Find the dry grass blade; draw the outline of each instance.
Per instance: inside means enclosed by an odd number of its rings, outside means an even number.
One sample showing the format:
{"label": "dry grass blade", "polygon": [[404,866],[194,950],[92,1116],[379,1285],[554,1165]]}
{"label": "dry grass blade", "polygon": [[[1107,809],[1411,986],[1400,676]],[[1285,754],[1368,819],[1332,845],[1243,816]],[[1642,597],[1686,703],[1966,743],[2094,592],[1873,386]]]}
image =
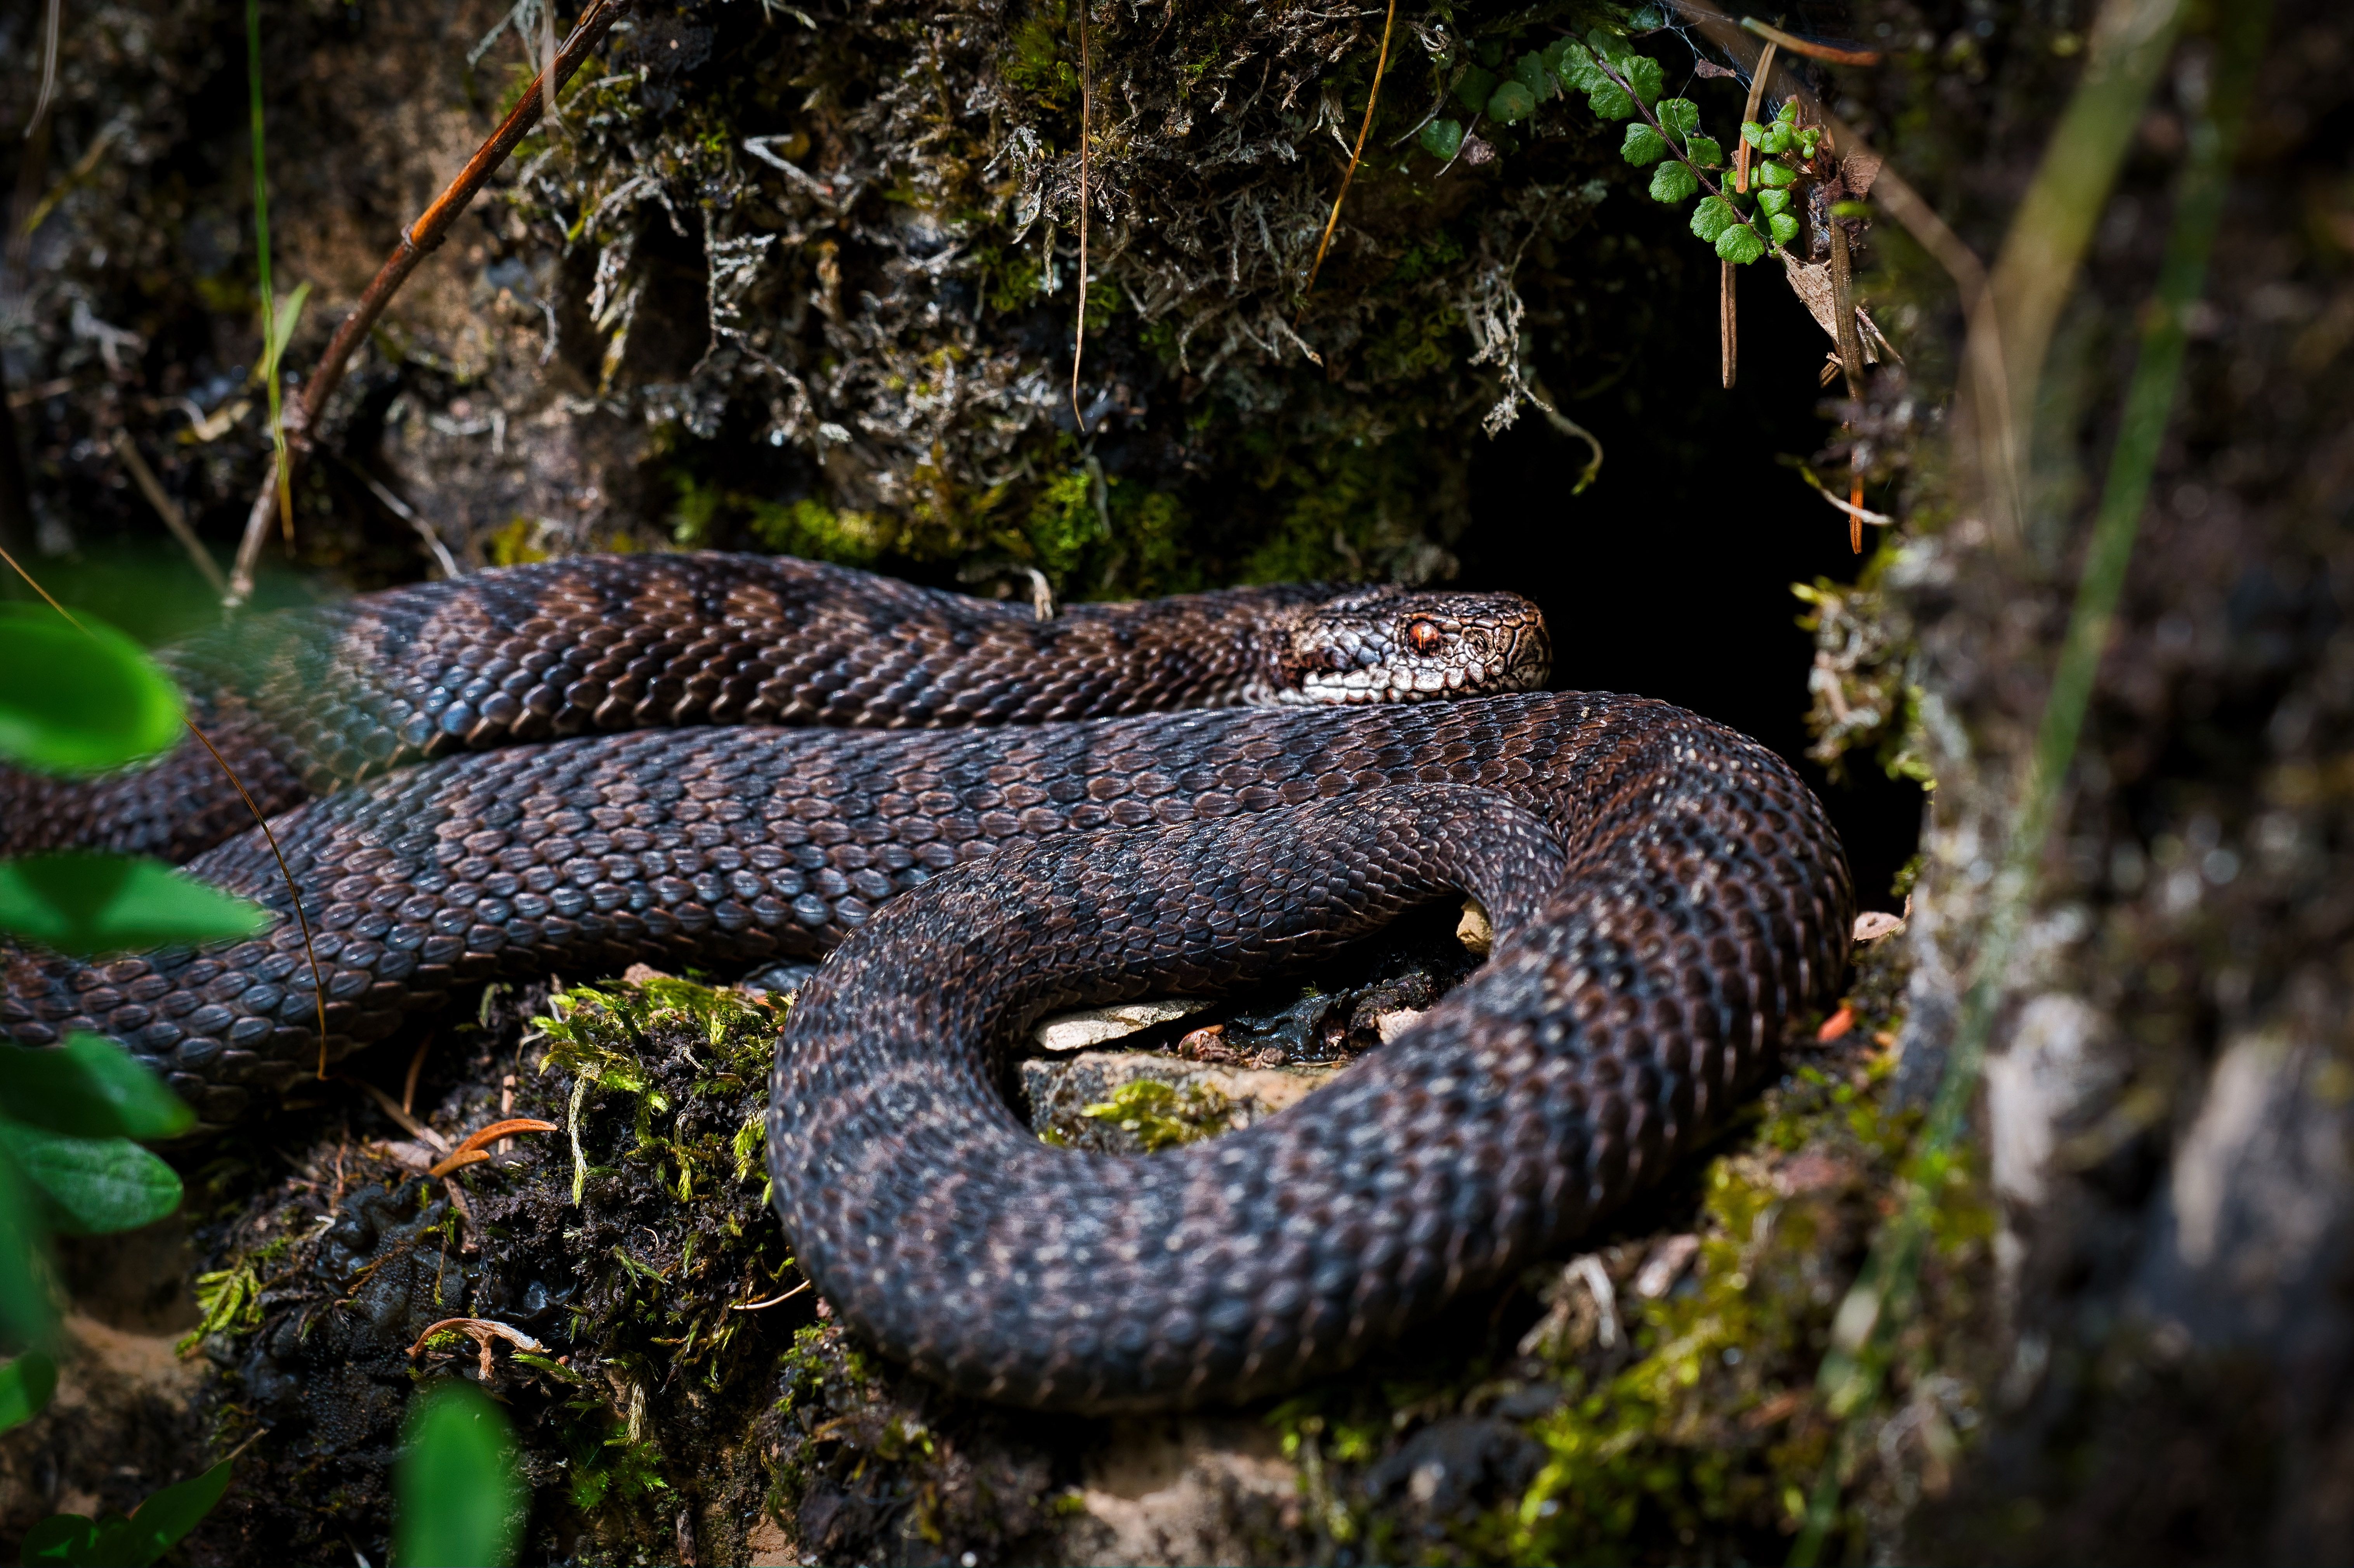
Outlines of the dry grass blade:
{"label": "dry grass blade", "polygon": [[1079,0],[1077,7],[1081,97],[1079,134],[1079,248],[1075,338],[1070,389],[1071,405],[1079,434],[1087,434],[1087,423],[1080,402],[1080,378],[1083,360],[1089,281],[1089,210],[1091,193],[1090,129],[1092,115],[1092,74],[1088,31],[1087,0]]}
{"label": "dry grass blade", "polygon": [[134,482],[217,595],[227,592],[227,581],[219,567],[201,544],[178,504],[170,496],[145,461],[127,429],[117,429],[112,444]]}
{"label": "dry grass blade", "polygon": [[[333,337],[306,387],[295,418],[288,421],[287,468],[302,456],[355,352],[413,270],[445,239],[450,228],[514,148],[539,122],[546,106],[631,5],[631,0],[594,0],[557,53],[552,66],[536,77],[504,122],[478,149],[465,166],[408,229]],[[231,577],[228,607],[241,604],[252,592],[252,573],[281,477],[279,461],[273,459],[270,473],[255,501]]]}
{"label": "dry grass blade", "polygon": [[1373,122],[1395,18],[1396,0],[1389,1],[1375,70],[1363,122],[1302,291],[1302,313],[1337,227],[1337,223]]}

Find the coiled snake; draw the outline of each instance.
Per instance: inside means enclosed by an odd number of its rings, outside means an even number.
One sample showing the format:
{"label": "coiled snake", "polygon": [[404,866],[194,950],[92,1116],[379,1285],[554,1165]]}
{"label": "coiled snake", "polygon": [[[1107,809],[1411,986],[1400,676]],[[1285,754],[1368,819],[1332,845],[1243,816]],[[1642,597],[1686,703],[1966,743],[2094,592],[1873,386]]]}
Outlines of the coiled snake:
{"label": "coiled snake", "polygon": [[[1547,656],[1534,612],[1516,597],[1255,590],[1068,611],[1059,620],[790,561],[695,556],[589,558],[368,597],[175,654],[198,707],[270,771],[275,827],[314,927],[334,1057],[479,979],[834,953],[799,997],[778,1051],[768,1127],[775,1200],[802,1265],[843,1316],[891,1352],[960,1389],[1029,1405],[1099,1410],[1246,1399],[1332,1366],[1570,1239],[1716,1125],[1759,1074],[1792,1016],[1831,997],[1844,969],[1852,904],[1845,862],[1818,801],[1771,752],[1687,711],[1637,697],[1533,694]],[[1499,931],[1490,962],[1400,1037],[1281,1117],[1201,1146],[1133,1160],[1046,1148],[1017,1123],[995,1087],[1004,1051],[1047,1009],[1228,984],[1304,959],[1455,889],[1481,897]],[[208,1123],[224,1124],[316,1061],[312,980],[276,863],[251,831],[198,854],[188,870],[278,911],[274,929],[225,951],[168,951],[90,965],[9,948],[0,1027],[27,1044],[94,1028],[154,1061]],[[190,846],[230,824],[175,818],[169,800],[201,778],[181,758],[90,786],[0,777],[11,842]],[[752,727],[738,719],[876,727]]]}

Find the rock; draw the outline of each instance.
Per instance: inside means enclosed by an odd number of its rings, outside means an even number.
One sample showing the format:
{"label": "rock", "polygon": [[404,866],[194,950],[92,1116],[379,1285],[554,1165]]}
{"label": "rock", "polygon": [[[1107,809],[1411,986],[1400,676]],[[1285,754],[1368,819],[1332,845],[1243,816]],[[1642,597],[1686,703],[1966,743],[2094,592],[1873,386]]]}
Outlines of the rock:
{"label": "rock", "polygon": [[1034,1031],[1034,1041],[1043,1050],[1060,1053],[1076,1051],[1120,1038],[1204,1011],[1210,1003],[1188,999],[1158,999],[1058,1014],[1041,1022]]}
{"label": "rock", "polygon": [[1160,1564],[1264,1561],[1267,1539],[1298,1529],[1302,1512],[1299,1468],[1283,1456],[1277,1435],[1262,1422],[1226,1416],[1117,1420],[1086,1464],[1077,1498],[1084,1511],[1071,1518],[1063,1533],[1066,1560],[1074,1563]]}
{"label": "rock", "polygon": [[1468,898],[1463,906],[1461,917],[1455,929],[1455,935],[1465,949],[1477,957],[1483,959],[1491,951],[1494,938],[1492,925],[1486,909],[1476,900]]}

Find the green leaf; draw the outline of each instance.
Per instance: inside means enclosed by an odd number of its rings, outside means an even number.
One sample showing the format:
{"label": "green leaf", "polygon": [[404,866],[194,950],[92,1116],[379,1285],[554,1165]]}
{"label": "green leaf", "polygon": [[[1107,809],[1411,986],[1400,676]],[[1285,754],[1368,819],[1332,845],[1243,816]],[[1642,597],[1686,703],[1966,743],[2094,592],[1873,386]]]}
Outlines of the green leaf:
{"label": "green leaf", "polygon": [[224,1461],[197,1476],[150,1495],[127,1520],[108,1520],[101,1521],[89,1563],[145,1568],[190,1532],[217,1506],[231,1478],[231,1461]]}
{"label": "green leaf", "polygon": [[1621,149],[1622,156],[1628,164],[1638,166],[1647,166],[1666,156],[1670,150],[1668,143],[1660,134],[1648,124],[1638,122],[1628,125]]}
{"label": "green leaf", "polygon": [[1759,184],[1769,188],[1791,185],[1798,177],[1797,172],[1788,165],[1768,158],[1760,164],[1755,172]]}
{"label": "green leaf", "polygon": [[1784,213],[1789,208],[1793,199],[1793,192],[1787,188],[1765,188],[1755,193],[1757,206],[1761,211],[1770,216]]}
{"label": "green leaf", "polygon": [[0,602],[0,758],[42,773],[87,773],[112,768],[165,750],[177,741],[183,730],[182,700],[170,680],[129,637],[83,613],[80,630],[47,606]]}
{"label": "green leaf", "polygon": [[1754,147],[1762,149],[1769,132],[1767,124],[1744,120],[1741,128],[1741,139]]}
{"label": "green leaf", "polygon": [[1797,100],[1794,98],[1784,101],[1776,115],[1776,122],[1786,126],[1795,124],[1798,107]]}
{"label": "green leaf", "polygon": [[1768,216],[1766,222],[1771,237],[1776,243],[1786,245],[1795,238],[1799,231],[1799,223],[1797,217],[1787,213],[1776,213]]}
{"label": "green leaf", "polygon": [[31,1183],[0,1149],[0,1330],[20,1344],[35,1344],[46,1340],[54,1328],[54,1309],[43,1255],[45,1234],[39,1223],[38,1200]]}
{"label": "green leaf", "polygon": [[1490,117],[1504,123],[1517,122],[1533,113],[1536,107],[1536,99],[1527,87],[1516,80],[1507,80],[1499,85],[1489,99],[1485,111]]}
{"label": "green leaf", "polygon": [[1638,98],[1647,104],[1654,102],[1664,87],[1664,72],[1659,61],[1646,56],[1633,56],[1628,60],[1623,72]]}
{"label": "green leaf", "polygon": [[1660,164],[1654,173],[1649,186],[1649,194],[1656,201],[1677,206],[1695,195],[1700,187],[1698,176],[1681,162],[1670,161]]}
{"label": "green leaf", "polygon": [[1623,37],[1602,28],[1596,27],[1589,30],[1585,37],[1585,44],[1598,58],[1607,61],[1623,74],[1626,62],[1634,58],[1631,47]]}
{"label": "green leaf", "polygon": [[1418,143],[1426,152],[1443,161],[1454,159],[1460,148],[1464,135],[1464,127],[1460,122],[1451,119],[1431,121],[1424,126],[1418,135]]}
{"label": "green leaf", "polygon": [[1536,102],[1543,103],[1559,95],[1559,87],[1549,73],[1540,54],[1532,52],[1522,55],[1513,67],[1513,79],[1528,89]]}
{"label": "green leaf", "polygon": [[54,1393],[58,1369],[48,1355],[30,1351],[0,1368],[0,1432],[27,1423],[46,1407]]}
{"label": "green leaf", "polygon": [[1721,146],[1716,141],[1707,136],[1695,134],[1686,138],[1686,154],[1691,163],[1701,167],[1712,169],[1723,166],[1724,161]]}
{"label": "green leaf", "polygon": [[85,1564],[93,1563],[98,1535],[97,1522],[82,1515],[58,1514],[42,1520],[27,1530],[21,1545],[21,1562],[26,1564]]}
{"label": "green leaf", "polygon": [[1766,243],[1750,226],[1743,224],[1724,228],[1715,240],[1715,249],[1721,259],[1744,265],[1755,261],[1766,253]]}
{"label": "green leaf", "polygon": [[182,1199],[182,1182],[170,1166],[148,1150],[124,1139],[81,1139],[0,1119],[0,1147],[50,1204],[54,1227],[69,1234],[97,1234],[133,1229],[172,1213]]}
{"label": "green leaf", "polygon": [[1787,152],[1794,139],[1788,125],[1777,122],[1768,125],[1759,144],[1760,150],[1769,155],[1777,155]]}
{"label": "green leaf", "polygon": [[1797,139],[1802,157],[1809,160],[1813,158],[1819,144],[1822,132],[1819,127],[1808,127],[1799,132]]}
{"label": "green leaf", "polygon": [[1466,110],[1476,114],[1483,111],[1499,80],[1495,73],[1479,65],[1474,64],[1468,67],[1458,79],[1454,87],[1455,96]]}
{"label": "green leaf", "polygon": [[273,376],[300,319],[311,291],[311,285],[306,281],[278,301],[276,312],[264,321],[265,339],[261,375],[265,380]]}
{"label": "green leaf", "polygon": [[500,1407],[469,1383],[447,1379],[423,1390],[413,1403],[402,1454],[395,1470],[395,1535],[391,1562],[402,1568],[473,1568],[513,1562],[523,1495],[516,1473],[514,1444],[507,1418]]}
{"label": "green leaf", "polygon": [[1691,232],[1705,242],[1715,244],[1724,232],[1742,224],[1740,215],[1725,198],[1720,196],[1712,196],[1700,202],[1690,220]]}
{"label": "green leaf", "polygon": [[252,936],[268,927],[271,916],[258,905],[227,895],[149,859],[69,852],[0,861],[0,929],[63,953],[84,956],[145,949],[166,945],[232,941]]}
{"label": "green leaf", "polygon": [[1655,112],[1663,127],[1681,136],[1689,136],[1697,131],[1700,122],[1699,108],[1693,101],[1684,98],[1670,98],[1659,101],[1655,107]]}
{"label": "green leaf", "polygon": [[1563,37],[1548,48],[1545,58],[1548,69],[1565,83],[1577,90],[1588,91],[1607,82],[1596,58],[1585,46],[1572,39]]}
{"label": "green leaf", "polygon": [[0,1101],[11,1118],[49,1130],[85,1138],[121,1137],[147,1140],[175,1137],[195,1125],[194,1113],[148,1068],[111,1041],[78,1032],[58,1048],[28,1048],[0,1044]]}
{"label": "green leaf", "polygon": [[1606,122],[1629,119],[1635,112],[1635,101],[1628,93],[1606,79],[1601,84],[1588,90],[1588,110]]}

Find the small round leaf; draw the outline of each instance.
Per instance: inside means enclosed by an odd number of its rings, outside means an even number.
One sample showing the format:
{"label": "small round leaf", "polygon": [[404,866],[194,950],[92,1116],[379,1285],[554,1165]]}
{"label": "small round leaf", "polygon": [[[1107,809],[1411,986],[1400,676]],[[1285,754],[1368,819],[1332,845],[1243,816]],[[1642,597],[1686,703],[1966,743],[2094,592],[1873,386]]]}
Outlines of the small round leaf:
{"label": "small round leaf", "polygon": [[1496,87],[1487,101],[1487,112],[1491,118],[1505,123],[1512,123],[1526,118],[1534,112],[1536,106],[1535,95],[1519,80],[1507,80]]}
{"label": "small round leaf", "polygon": [[1640,167],[1656,163],[1670,151],[1667,141],[1649,124],[1637,122],[1628,125],[1621,149],[1622,158],[1628,164]]}
{"label": "small round leaf", "polygon": [[1744,265],[1753,262],[1766,253],[1766,244],[1755,229],[1746,224],[1737,224],[1724,228],[1715,240],[1715,249],[1721,259]]}
{"label": "small round leaf", "polygon": [[1460,122],[1451,119],[1433,120],[1421,128],[1417,143],[1426,152],[1442,161],[1453,159],[1460,149],[1464,135],[1464,128]]}
{"label": "small round leaf", "polygon": [[1649,185],[1649,194],[1655,200],[1670,205],[1679,205],[1697,193],[1699,186],[1698,177],[1681,162],[1670,161],[1660,164],[1654,173]]}

